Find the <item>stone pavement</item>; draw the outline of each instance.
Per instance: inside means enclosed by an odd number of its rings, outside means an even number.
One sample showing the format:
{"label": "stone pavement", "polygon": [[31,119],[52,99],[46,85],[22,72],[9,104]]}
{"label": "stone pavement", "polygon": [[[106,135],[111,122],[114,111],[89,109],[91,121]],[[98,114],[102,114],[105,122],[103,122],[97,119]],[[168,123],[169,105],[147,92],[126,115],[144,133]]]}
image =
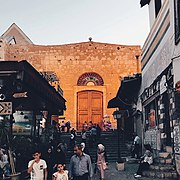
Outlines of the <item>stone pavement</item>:
{"label": "stone pavement", "polygon": [[[138,163],[132,164],[125,163],[125,170],[123,171],[117,171],[116,168],[116,163],[109,163],[108,166],[108,170],[106,170],[105,175],[105,180],[135,180],[134,175],[136,172],[138,167]],[[139,178],[137,179],[144,180],[151,180],[151,179],[155,180],[159,180],[158,178],[154,178],[150,177],[151,178],[144,177]],[[99,178],[98,173],[96,173],[93,178],[93,180],[99,180]]]}

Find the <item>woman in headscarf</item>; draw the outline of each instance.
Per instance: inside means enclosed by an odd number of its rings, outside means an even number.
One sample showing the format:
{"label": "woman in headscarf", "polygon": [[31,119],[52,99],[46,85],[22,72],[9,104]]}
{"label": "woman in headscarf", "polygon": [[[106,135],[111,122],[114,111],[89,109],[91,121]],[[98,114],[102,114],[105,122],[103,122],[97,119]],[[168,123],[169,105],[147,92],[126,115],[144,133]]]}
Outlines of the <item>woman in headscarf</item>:
{"label": "woman in headscarf", "polygon": [[47,150],[44,155],[44,158],[47,164],[48,176],[48,180],[52,180],[53,168],[55,164],[55,158],[54,153],[52,147],[48,147]]}
{"label": "woman in headscarf", "polygon": [[100,144],[98,144],[97,151],[96,161],[96,165],[100,173],[100,179],[103,180],[104,180],[104,177],[105,171],[108,167],[107,166],[108,163],[107,156],[106,154],[104,145]]}
{"label": "woman in headscarf", "polygon": [[66,156],[64,152],[63,152],[61,147],[60,144],[59,144],[56,149],[55,154],[55,166],[53,167],[57,167],[57,166],[59,163],[63,165],[64,165],[65,168],[66,160]]}

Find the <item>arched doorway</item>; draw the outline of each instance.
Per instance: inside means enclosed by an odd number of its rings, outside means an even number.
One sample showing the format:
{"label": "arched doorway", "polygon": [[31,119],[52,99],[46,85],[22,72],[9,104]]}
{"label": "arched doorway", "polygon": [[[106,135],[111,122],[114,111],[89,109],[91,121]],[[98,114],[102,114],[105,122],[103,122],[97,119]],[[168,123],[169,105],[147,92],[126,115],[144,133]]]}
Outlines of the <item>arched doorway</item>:
{"label": "arched doorway", "polygon": [[99,91],[91,90],[88,90],[84,91],[78,92],[77,97],[77,129],[80,130],[82,129],[82,126],[85,121],[87,122],[92,121],[93,124],[100,124],[103,118],[103,93]]}
{"label": "arched doorway", "polygon": [[77,94],[77,129],[80,130],[82,129],[82,126],[85,121],[88,123],[90,121],[92,121],[93,124],[100,124],[102,120],[103,116],[103,93],[100,91],[96,90],[92,90],[92,87],[95,86],[103,86],[104,84],[104,82],[101,76],[98,74],[94,72],[86,72],[80,76],[78,80],[77,85],[82,87],[83,90],[84,86],[89,87],[88,89],[80,91]]}

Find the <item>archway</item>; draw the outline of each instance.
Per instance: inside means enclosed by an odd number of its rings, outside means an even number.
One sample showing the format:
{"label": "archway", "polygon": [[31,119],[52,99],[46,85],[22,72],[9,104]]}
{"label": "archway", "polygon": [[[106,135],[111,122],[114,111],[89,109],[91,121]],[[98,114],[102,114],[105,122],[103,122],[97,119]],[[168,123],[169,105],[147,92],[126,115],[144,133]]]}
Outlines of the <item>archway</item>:
{"label": "archway", "polygon": [[[100,124],[102,120],[103,116],[103,94],[101,91],[92,89],[93,86],[99,88],[96,86],[103,86],[104,84],[104,82],[101,76],[98,74],[94,72],[86,72],[79,77],[77,84],[78,86],[82,86],[82,90],[77,93],[77,128],[78,130],[82,129],[82,126],[85,121],[88,122],[92,121],[93,124]],[[85,85],[87,87],[85,91],[84,88]]]}

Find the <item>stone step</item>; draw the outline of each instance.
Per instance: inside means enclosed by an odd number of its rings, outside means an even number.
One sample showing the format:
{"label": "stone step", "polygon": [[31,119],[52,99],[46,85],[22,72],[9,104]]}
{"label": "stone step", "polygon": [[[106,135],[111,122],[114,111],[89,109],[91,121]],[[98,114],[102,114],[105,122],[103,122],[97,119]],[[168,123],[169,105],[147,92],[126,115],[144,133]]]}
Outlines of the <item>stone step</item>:
{"label": "stone step", "polygon": [[173,148],[170,146],[166,146],[166,152],[171,153],[173,152]]}
{"label": "stone step", "polygon": [[173,162],[172,158],[155,158],[154,161],[155,163],[166,164],[172,164]]}
{"label": "stone step", "polygon": [[[93,147],[89,147],[89,137],[87,137],[86,146],[88,148],[91,158],[92,156],[93,161],[95,161],[97,150],[97,146],[99,143],[104,144],[108,159],[109,162],[115,162],[117,161],[118,153],[118,143],[117,132],[113,132],[109,131],[111,132],[102,132],[101,135],[100,139],[95,143],[94,142]],[[67,143],[68,147],[68,151],[66,155],[67,163],[69,162],[71,157],[73,154],[73,152],[69,145],[70,139],[70,133],[62,133],[61,138],[62,139]],[[126,143],[128,142],[124,142],[122,138],[123,136],[121,138],[120,145],[121,155],[122,157],[126,157],[129,156],[130,153],[128,149]],[[82,133],[78,132],[78,136],[76,137],[76,141],[77,143],[81,143],[81,134]],[[88,131],[87,135],[89,133]]]}
{"label": "stone step", "polygon": [[161,152],[160,154],[159,152],[159,157],[162,158],[166,158],[171,157],[171,156],[169,152]]}
{"label": "stone step", "polygon": [[143,172],[143,176],[147,177],[158,178],[162,179],[166,178],[170,180],[171,179],[172,180],[174,180],[172,179],[177,180],[178,176],[177,172],[176,171],[166,172],[162,171],[158,171],[148,170],[150,171],[145,171]]}
{"label": "stone step", "polygon": [[152,164],[154,165],[150,165],[150,170],[161,171],[167,172],[168,171],[175,171],[175,169],[174,165],[169,165],[165,164],[167,165],[157,164]]}

